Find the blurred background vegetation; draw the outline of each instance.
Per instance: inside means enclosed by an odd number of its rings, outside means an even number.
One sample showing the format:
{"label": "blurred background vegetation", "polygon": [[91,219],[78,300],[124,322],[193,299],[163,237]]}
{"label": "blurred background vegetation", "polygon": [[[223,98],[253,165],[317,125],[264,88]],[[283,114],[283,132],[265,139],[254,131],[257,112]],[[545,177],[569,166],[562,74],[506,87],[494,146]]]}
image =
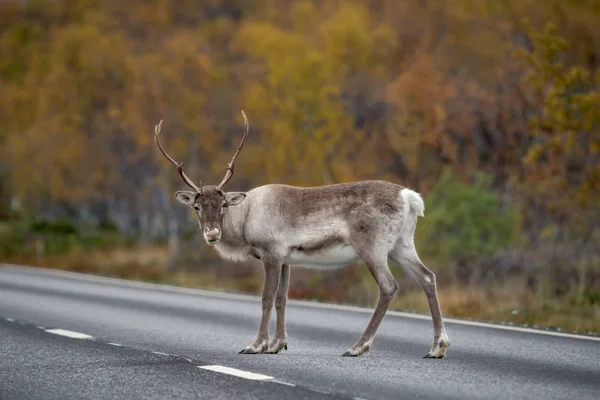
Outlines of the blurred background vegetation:
{"label": "blurred background vegetation", "polygon": [[[444,314],[588,332],[600,329],[600,0],[327,0],[192,0],[0,0],[0,260],[184,285],[259,293],[263,277],[259,263],[234,264],[221,261],[202,241],[194,216],[175,202],[173,192],[184,187],[173,168],[158,154],[152,139],[153,126],[164,117],[164,143],[175,158],[185,162],[187,174],[206,183],[218,183],[243,129],[239,109],[247,111],[252,126],[248,144],[240,158],[229,190],[244,190],[267,183],[315,185],[366,179],[385,179],[413,188],[426,196],[426,217],[418,223],[416,242],[423,259],[437,275]],[[363,266],[326,273],[294,269],[290,297],[373,306],[377,289]],[[427,312],[426,300],[416,283],[392,266],[402,288],[392,307]]]}

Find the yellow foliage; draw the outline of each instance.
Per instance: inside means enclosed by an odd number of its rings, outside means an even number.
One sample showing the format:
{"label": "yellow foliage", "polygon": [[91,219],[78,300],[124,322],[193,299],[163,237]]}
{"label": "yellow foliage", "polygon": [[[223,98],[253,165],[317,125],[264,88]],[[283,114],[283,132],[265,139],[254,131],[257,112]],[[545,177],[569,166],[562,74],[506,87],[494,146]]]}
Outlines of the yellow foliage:
{"label": "yellow foliage", "polygon": [[[164,143],[194,179],[217,183],[241,132],[239,109],[245,109],[251,122],[250,139],[235,175],[247,186],[275,182],[309,185],[373,178],[388,179],[426,191],[445,166],[450,166],[465,180],[480,168],[497,175],[500,183],[515,177],[542,197],[560,188],[589,205],[597,201],[597,155],[600,150],[598,135],[599,71],[594,76],[589,65],[597,54],[597,3],[523,0],[486,1],[464,0],[423,1],[367,0],[296,1],[262,0],[249,3],[220,0],[187,3],[174,0],[21,2],[1,1],[0,27],[0,116],[3,121],[0,172],[6,170],[10,189],[36,211],[44,201],[87,202],[115,196],[135,204],[152,189],[180,183],[156,152],[151,127],[164,117]],[[524,15],[537,27],[544,21],[554,21],[555,28],[524,30]],[[511,53],[518,46],[526,64],[518,67]],[[574,169],[572,159],[593,161]],[[557,210],[568,208],[565,201],[551,206]],[[524,73],[529,83],[520,85]]]}
{"label": "yellow foliage", "polygon": [[[595,171],[600,170],[600,161],[594,154],[594,150],[600,140],[600,106],[591,103],[598,99],[600,81],[593,78],[589,72],[578,66],[566,66],[559,58],[568,47],[567,41],[556,35],[556,28],[551,24],[547,24],[540,32],[529,26],[534,48],[532,52],[522,55],[529,70],[526,79],[527,84],[534,89],[539,103],[543,108],[543,113],[531,120],[536,143],[530,146],[524,160],[527,165],[537,173],[529,175],[527,182],[528,188],[534,191],[543,188],[542,194],[559,190],[563,196],[544,199],[550,209],[569,218],[577,219],[582,217],[575,205],[563,199],[568,198],[578,199],[578,206],[585,209],[600,202],[600,191],[595,190],[593,182],[597,179]],[[573,169],[578,171],[576,179],[572,174]]]}

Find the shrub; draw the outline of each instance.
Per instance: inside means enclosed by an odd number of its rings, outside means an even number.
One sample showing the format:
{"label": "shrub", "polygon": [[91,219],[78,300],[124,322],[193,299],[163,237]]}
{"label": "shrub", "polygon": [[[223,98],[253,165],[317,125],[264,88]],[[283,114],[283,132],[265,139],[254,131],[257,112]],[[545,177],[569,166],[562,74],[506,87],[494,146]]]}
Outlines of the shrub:
{"label": "shrub", "polygon": [[22,231],[14,228],[13,224],[4,222],[0,224],[0,257],[8,257],[13,256],[20,253],[25,244],[25,237]]}
{"label": "shrub", "polygon": [[29,227],[30,232],[50,234],[77,234],[77,229],[72,223],[66,222],[60,222],[38,221],[40,222],[35,222]]}
{"label": "shrub", "polygon": [[481,261],[483,257],[490,256],[500,249],[514,245],[522,241],[519,209],[513,205],[501,207],[500,197],[492,188],[492,177],[480,172],[476,173],[471,184],[465,184],[459,181],[450,170],[445,170],[426,197],[426,217],[419,222],[416,232],[416,241],[419,251],[424,257],[447,265],[456,272],[456,267],[464,267]]}

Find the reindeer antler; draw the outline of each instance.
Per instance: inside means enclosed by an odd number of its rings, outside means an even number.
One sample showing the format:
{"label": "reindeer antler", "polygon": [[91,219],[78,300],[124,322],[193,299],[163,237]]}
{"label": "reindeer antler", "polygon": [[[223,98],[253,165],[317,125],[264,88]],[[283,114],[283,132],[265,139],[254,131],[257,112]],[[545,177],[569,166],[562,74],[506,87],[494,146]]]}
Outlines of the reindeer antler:
{"label": "reindeer antler", "polygon": [[163,120],[161,119],[158,125],[155,126],[155,141],[163,155],[172,163],[174,164],[178,172],[186,184],[196,191],[198,193],[202,193],[202,182],[200,183],[200,187],[196,186],[192,181],[184,172],[182,166],[183,162],[177,162],[172,158],[168,155],[161,145],[158,138],[162,128]]}
{"label": "reindeer antler", "polygon": [[249,130],[249,124],[245,112],[241,110],[245,123],[245,132],[240,144],[237,149],[231,160],[226,167],[227,171],[224,178],[221,182],[216,188],[221,189],[228,181],[234,173],[234,163],[236,158],[242,149],[245,141],[247,137]]}

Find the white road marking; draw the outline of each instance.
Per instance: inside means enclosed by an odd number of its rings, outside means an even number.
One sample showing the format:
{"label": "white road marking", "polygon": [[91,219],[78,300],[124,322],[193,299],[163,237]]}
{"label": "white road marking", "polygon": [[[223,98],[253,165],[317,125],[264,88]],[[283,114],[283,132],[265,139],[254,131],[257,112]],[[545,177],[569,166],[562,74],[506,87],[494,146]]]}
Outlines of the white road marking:
{"label": "white road marking", "polygon": [[281,384],[287,386],[294,387],[298,386],[295,384],[286,382],[277,380],[273,380],[274,383]]}
{"label": "white road marking", "polygon": [[61,329],[47,329],[46,332],[54,334],[72,338],[79,339],[94,339],[92,336],[78,332]]}
{"label": "white road marking", "polygon": [[208,365],[206,366],[198,366],[198,368],[212,371],[230,375],[250,380],[269,380],[273,379],[273,377],[265,375],[250,372],[228,367],[217,365]]}
{"label": "white road marking", "polygon": [[36,328],[43,330],[47,329],[43,326],[37,325],[36,325]]}
{"label": "white road marking", "polygon": [[117,343],[107,343],[110,345],[118,347],[122,347],[122,345]]}
{"label": "white road marking", "polygon": [[4,319],[9,322],[14,322],[14,319],[7,317]]}
{"label": "white road marking", "polygon": [[169,356],[169,354],[155,351],[152,351],[151,353],[159,355],[168,356]]}
{"label": "white road marking", "polygon": [[[183,287],[179,287],[147,282],[132,281],[109,277],[96,276],[68,271],[55,270],[16,264],[0,264],[0,266],[22,270],[58,277],[63,276],[82,281],[108,283],[124,287],[136,288],[149,290],[153,289],[168,292],[196,295],[201,295],[214,298],[260,302],[260,297],[244,294],[230,293]],[[594,336],[542,330],[513,326],[502,325],[490,323],[464,320],[444,317],[444,323],[479,327],[535,334],[584,340],[600,341],[600,336]],[[374,310],[355,306],[313,302],[289,299],[287,304],[308,307],[356,312],[372,314]],[[431,321],[431,316],[390,310],[385,314],[399,317]]]}

